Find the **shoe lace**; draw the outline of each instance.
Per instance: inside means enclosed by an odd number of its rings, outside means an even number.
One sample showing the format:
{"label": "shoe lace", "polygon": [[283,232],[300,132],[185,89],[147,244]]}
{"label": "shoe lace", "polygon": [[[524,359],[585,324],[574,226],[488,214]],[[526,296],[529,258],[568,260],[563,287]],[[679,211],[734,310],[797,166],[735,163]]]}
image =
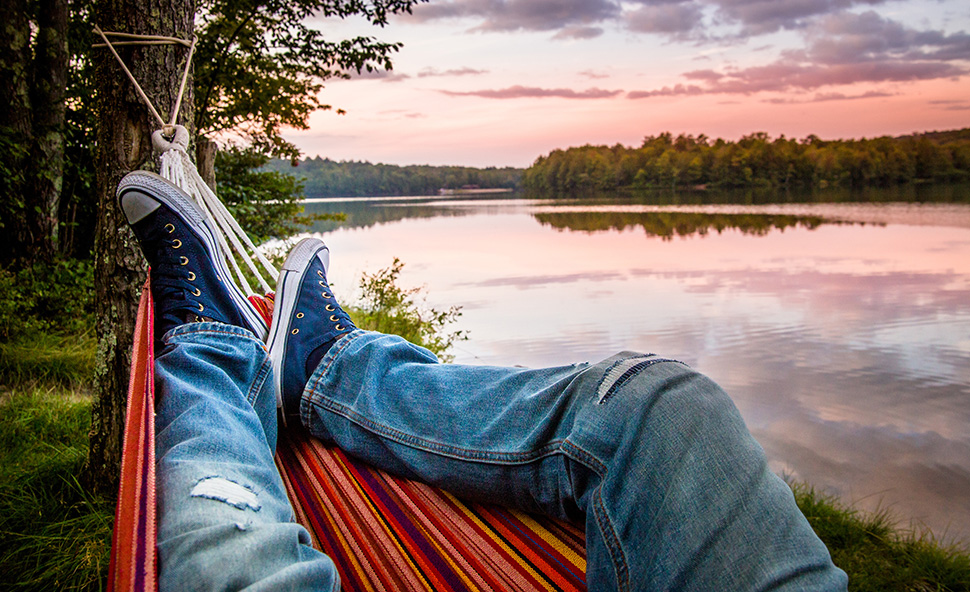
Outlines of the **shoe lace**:
{"label": "shoe lace", "polygon": [[186,253],[180,251],[183,245],[177,234],[175,224],[169,223],[150,230],[145,243],[156,245],[155,264],[152,268],[151,273],[153,296],[157,306],[161,307],[161,319],[178,324],[184,323],[192,315],[200,316],[205,309],[202,303],[197,298],[202,295],[199,287],[193,284],[197,277],[192,268],[192,261]]}

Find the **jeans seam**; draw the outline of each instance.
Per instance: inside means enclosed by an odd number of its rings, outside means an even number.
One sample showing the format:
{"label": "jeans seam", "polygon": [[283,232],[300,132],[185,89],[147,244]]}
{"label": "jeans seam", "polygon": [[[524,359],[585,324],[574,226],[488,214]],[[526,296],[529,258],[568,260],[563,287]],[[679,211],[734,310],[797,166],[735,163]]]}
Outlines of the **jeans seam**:
{"label": "jeans seam", "polygon": [[[166,333],[168,337],[167,341],[174,337],[182,335],[203,334],[215,334],[230,335],[248,338],[254,341],[260,341],[251,332],[243,328],[232,325],[227,325],[214,321],[210,321],[217,327],[193,327],[194,323],[186,323],[175,327]],[[227,328],[217,328],[221,325]]]}
{"label": "jeans seam", "polygon": [[[602,499],[602,484],[594,489],[591,502],[596,524],[602,534],[616,574],[618,590],[624,591],[629,590],[629,570],[624,551],[607,512]],[[571,441],[567,439],[562,446],[563,454],[594,471],[600,478],[601,482],[606,478],[607,466],[593,455]]]}
{"label": "jeans seam", "polygon": [[627,561],[618,537],[606,510],[602,497],[602,486],[598,486],[594,492],[592,502],[597,525],[602,534],[616,573],[617,585],[618,590],[623,591],[629,590],[629,577]]}
{"label": "jeans seam", "polygon": [[266,356],[261,364],[257,374],[250,387],[246,397],[247,401],[255,408],[256,399],[263,390],[263,386],[272,374],[272,361]]}
{"label": "jeans seam", "polygon": [[399,444],[461,460],[513,465],[527,463],[562,452],[565,440],[559,439],[551,441],[541,448],[526,452],[497,452],[458,447],[420,438],[392,427],[370,421],[361,415],[342,405],[312,392],[314,403],[330,412],[356,424],[370,432],[393,441]]}

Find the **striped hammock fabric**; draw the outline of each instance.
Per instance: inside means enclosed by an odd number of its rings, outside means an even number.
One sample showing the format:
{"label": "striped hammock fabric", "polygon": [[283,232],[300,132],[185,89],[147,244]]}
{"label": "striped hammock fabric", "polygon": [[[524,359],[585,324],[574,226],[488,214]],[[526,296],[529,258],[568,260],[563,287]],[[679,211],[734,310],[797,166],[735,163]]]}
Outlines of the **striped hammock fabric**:
{"label": "striped hammock fabric", "polygon": [[[465,502],[444,491],[378,471],[309,436],[304,430],[292,427],[280,432],[276,461],[298,520],[310,531],[314,546],[334,559],[346,592],[367,591],[574,591],[585,590],[585,537],[580,526],[488,505]],[[134,345],[121,478],[113,539],[108,591],[156,590],[154,441],[151,296],[146,283],[141,299]],[[267,320],[271,315],[271,302],[250,297]]]}

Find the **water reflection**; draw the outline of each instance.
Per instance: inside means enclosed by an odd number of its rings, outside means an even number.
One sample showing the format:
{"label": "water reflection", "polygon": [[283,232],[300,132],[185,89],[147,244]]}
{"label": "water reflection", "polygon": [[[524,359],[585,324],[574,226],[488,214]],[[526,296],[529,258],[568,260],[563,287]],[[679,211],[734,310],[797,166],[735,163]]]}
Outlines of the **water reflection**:
{"label": "water reflection", "polygon": [[[554,228],[588,232],[621,231],[631,228],[640,228],[648,235],[670,240],[677,236],[705,235],[712,230],[721,233],[728,229],[738,230],[744,234],[764,235],[773,230],[783,230],[798,226],[813,229],[825,223],[826,219],[819,216],[796,216],[790,215],[705,213],[670,211],[634,213],[620,212],[588,212],[555,212],[533,214],[537,221]],[[828,223],[842,223],[830,219]]]}
{"label": "water reflection", "polygon": [[582,203],[575,201],[484,200],[428,201],[331,205],[339,211],[361,206],[356,222],[322,235],[332,248],[334,282],[348,292],[362,272],[385,266],[397,255],[407,264],[402,278],[406,285],[426,285],[432,306],[463,306],[460,328],[472,336],[455,351],[458,362],[543,366],[603,358],[621,349],[652,351],[684,360],[725,386],[767,452],[774,468],[868,508],[882,504],[954,538],[970,538],[970,206],[959,204],[808,204],[659,206],[634,202]]}

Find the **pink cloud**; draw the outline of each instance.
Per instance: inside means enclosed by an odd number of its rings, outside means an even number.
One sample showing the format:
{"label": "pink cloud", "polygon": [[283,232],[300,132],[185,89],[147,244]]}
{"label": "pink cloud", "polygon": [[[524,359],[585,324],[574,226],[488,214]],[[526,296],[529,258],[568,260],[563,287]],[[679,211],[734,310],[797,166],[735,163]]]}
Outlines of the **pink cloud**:
{"label": "pink cloud", "polygon": [[502,89],[489,89],[463,92],[457,91],[440,90],[441,93],[450,96],[474,96],[483,98],[502,99],[529,98],[547,98],[551,97],[573,99],[599,99],[615,97],[623,92],[619,90],[608,90],[596,88],[592,88],[581,91],[564,88],[548,89],[536,87],[528,87],[516,85]]}

